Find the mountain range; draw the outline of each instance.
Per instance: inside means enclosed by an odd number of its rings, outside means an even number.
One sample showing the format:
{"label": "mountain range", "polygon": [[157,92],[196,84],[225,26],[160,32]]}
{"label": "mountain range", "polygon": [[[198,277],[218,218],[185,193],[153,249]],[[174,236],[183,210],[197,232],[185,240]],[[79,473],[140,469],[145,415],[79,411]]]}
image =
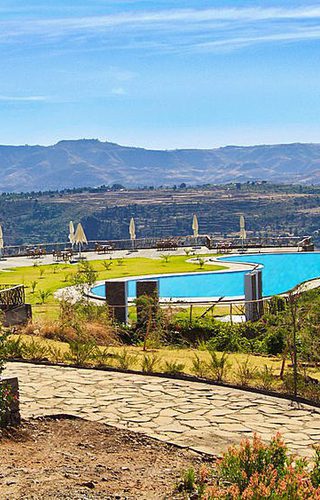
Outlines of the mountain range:
{"label": "mountain range", "polygon": [[231,182],[262,181],[296,184],[320,184],[320,144],[305,144],[301,143],[251,146],[229,146],[211,149],[152,150],[142,148],[121,146],[110,142],[104,142],[94,139],[83,139],[79,140],[63,140],[52,146],[0,146],[0,191],[22,192],[119,184],[129,187],[170,185],[185,183],[190,185],[219,184]]}

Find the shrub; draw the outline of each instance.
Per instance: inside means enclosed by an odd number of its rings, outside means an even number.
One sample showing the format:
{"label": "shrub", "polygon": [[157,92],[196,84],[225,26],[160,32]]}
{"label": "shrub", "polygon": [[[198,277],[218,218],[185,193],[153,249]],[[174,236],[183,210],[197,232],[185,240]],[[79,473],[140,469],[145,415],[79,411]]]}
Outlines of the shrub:
{"label": "shrub", "polygon": [[163,366],[163,372],[171,375],[178,374],[183,372],[185,367],[185,364],[176,362],[177,361],[165,361],[165,362]]}
{"label": "shrub", "polygon": [[156,366],[158,365],[159,361],[159,360],[158,356],[154,355],[149,355],[145,354],[143,357],[142,362],[142,371],[144,372],[151,373],[156,371]]}
{"label": "shrub", "polygon": [[196,354],[195,354],[192,360],[192,366],[191,371],[198,377],[204,378],[207,374],[209,369],[208,365],[205,361],[200,359],[200,357]]}
{"label": "shrub", "polygon": [[91,340],[104,345],[115,345],[119,344],[117,328],[112,323],[109,318],[108,311],[105,306],[99,306],[95,304],[82,302],[73,304],[67,301],[62,301],[60,305],[60,315],[59,319],[54,321],[46,319],[36,320],[27,324],[20,330],[22,334],[33,335],[37,335],[45,338],[67,342],[76,340],[78,335],[79,324],[87,340]]}
{"label": "shrub", "polygon": [[106,260],[102,262],[102,264],[105,270],[107,271],[111,269],[113,262],[111,259],[110,260]]}
{"label": "shrub", "polygon": [[35,280],[31,282],[30,285],[31,289],[31,293],[34,294],[35,292],[36,287],[38,283],[39,282]]}
{"label": "shrub", "polygon": [[262,369],[259,370],[258,374],[257,374],[260,381],[260,384],[261,388],[268,391],[271,390],[275,380],[275,376],[272,368],[267,366],[268,365],[264,365]]}
{"label": "shrub", "polygon": [[95,358],[96,351],[97,347],[95,342],[91,340],[87,340],[79,335],[77,339],[72,341],[72,340],[68,342],[69,346],[69,351],[65,355],[65,359],[73,364],[77,366],[85,366],[92,363]]}
{"label": "shrub", "polygon": [[129,354],[128,350],[124,348],[121,352],[116,355],[116,360],[119,368],[125,370],[131,369],[135,364],[136,362],[136,356],[132,355]]}
{"label": "shrub", "polygon": [[17,399],[17,397],[12,391],[10,384],[5,383],[1,383],[0,386],[0,427],[6,427],[8,424],[8,420],[7,418],[8,412],[13,401]]}
{"label": "shrub", "polygon": [[236,379],[239,384],[244,387],[248,387],[246,386],[250,385],[250,382],[256,378],[258,373],[257,368],[251,365],[248,357],[244,362],[240,363],[238,363],[238,367],[235,373]]}
{"label": "shrub", "polygon": [[[297,373],[297,390],[298,396],[317,402],[320,402],[320,383],[316,380],[301,374],[302,373]],[[283,387],[286,393],[290,395],[294,394],[294,377],[293,373],[289,371],[284,375],[283,382]]]}
{"label": "shrub", "polygon": [[0,331],[0,375],[4,368],[4,360],[7,355],[7,334],[4,333]]}
{"label": "shrub", "polygon": [[273,296],[269,302],[268,307],[269,305],[269,313],[275,315],[276,315],[280,312],[282,312],[285,310],[287,303],[286,304],[286,299],[280,296]]}
{"label": "shrub", "polygon": [[287,449],[280,436],[276,435],[268,444],[263,444],[260,439],[255,435],[251,444],[248,440],[243,440],[238,447],[230,447],[217,464],[217,469],[213,473],[207,469],[201,468],[197,474],[192,468],[186,472],[181,483],[180,490],[193,494],[192,498],[197,498],[205,500],[238,500],[242,499],[263,500],[311,500],[320,498],[319,478],[320,456],[319,447],[315,451],[315,456],[313,465],[304,459],[300,459],[288,454]]}
{"label": "shrub", "polygon": [[96,365],[99,366],[106,366],[110,365],[110,360],[114,358],[115,356],[108,351],[108,348],[97,348],[96,352],[94,354],[94,360]]}
{"label": "shrub", "polygon": [[47,290],[40,290],[37,295],[39,300],[41,304],[44,304],[50,296],[52,294],[51,291]]}
{"label": "shrub", "polygon": [[21,336],[16,337],[16,338],[9,336],[6,340],[4,348],[5,357],[9,359],[16,358],[21,359],[24,357],[25,345],[27,345],[23,341],[21,337]]}
{"label": "shrub", "polygon": [[184,478],[183,484],[184,482],[184,490],[189,492],[191,493],[194,491],[195,487],[195,472],[193,468],[189,468],[185,473]]}
{"label": "shrub", "polygon": [[34,337],[32,337],[30,341],[26,342],[25,341],[23,352],[23,357],[28,359],[34,361],[48,360],[49,353],[49,349],[47,344],[42,341],[41,339]]}
{"label": "shrub", "polygon": [[50,343],[48,347],[48,354],[51,362],[56,363],[60,363],[65,359],[65,355],[59,347],[53,343]]}
{"label": "shrub", "polygon": [[168,263],[171,257],[171,255],[169,254],[161,254],[160,257],[164,262],[164,263]]}
{"label": "shrub", "polygon": [[204,267],[205,263],[205,259],[201,257],[197,257],[196,262],[197,260],[197,265],[201,270]]}
{"label": "shrub", "polygon": [[286,327],[270,327],[267,332],[263,340],[264,351],[268,354],[276,355],[280,354],[284,351],[286,344],[286,340],[287,332]]}
{"label": "shrub", "polygon": [[212,350],[209,350],[210,356],[210,361],[208,365],[209,371],[212,376],[213,376],[214,380],[218,382],[222,382],[225,378],[227,370],[231,367],[231,363],[228,360],[228,356],[226,352],[219,354]]}

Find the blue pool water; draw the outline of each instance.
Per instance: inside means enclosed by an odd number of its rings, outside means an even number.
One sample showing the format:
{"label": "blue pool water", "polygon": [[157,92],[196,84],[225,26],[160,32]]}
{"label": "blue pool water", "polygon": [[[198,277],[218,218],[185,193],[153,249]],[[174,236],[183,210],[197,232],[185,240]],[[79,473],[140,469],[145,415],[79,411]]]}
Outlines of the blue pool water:
{"label": "blue pool water", "polygon": [[[320,252],[312,253],[295,253],[242,255],[222,258],[220,263],[224,261],[247,262],[261,265],[263,270],[263,296],[269,296],[286,292],[301,282],[315,278],[320,277]],[[184,299],[193,297],[198,298],[221,297],[238,297],[244,295],[244,275],[249,271],[233,271],[235,272],[205,273],[197,273],[152,277],[159,281],[159,293],[161,298],[179,298]],[[100,297],[105,297],[105,284],[92,287],[92,293]],[[135,297],[136,280],[128,279],[128,293],[130,298]]]}

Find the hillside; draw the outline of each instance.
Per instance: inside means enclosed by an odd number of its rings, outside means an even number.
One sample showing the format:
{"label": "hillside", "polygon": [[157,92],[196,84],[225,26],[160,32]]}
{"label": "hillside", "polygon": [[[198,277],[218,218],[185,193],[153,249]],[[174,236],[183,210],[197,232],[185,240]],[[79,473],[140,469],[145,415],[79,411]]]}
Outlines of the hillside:
{"label": "hillside", "polygon": [[292,233],[298,236],[303,236],[307,234],[319,235],[320,187],[261,184],[242,184],[199,188],[130,190],[84,189],[67,192],[24,194],[1,194],[0,199],[0,222],[3,226],[5,245],[66,241],[69,221],[82,222],[89,240],[127,239],[129,235],[128,230],[131,217],[135,217],[137,238],[187,235],[191,233],[193,213],[197,213],[201,234],[225,235],[239,231],[239,215],[245,213],[247,230],[257,236],[265,234],[274,235]]}
{"label": "hillside", "polygon": [[76,187],[121,184],[130,187],[150,185],[158,186],[185,183],[192,185],[210,183],[245,182],[251,180],[265,180],[279,183],[320,184],[320,144],[305,144],[269,145],[243,147],[233,146],[204,150],[191,149],[163,151],[121,146],[113,143],[94,140],[76,140],[74,141],[62,141],[52,146],[0,146],[0,191],[26,191],[51,190]]}

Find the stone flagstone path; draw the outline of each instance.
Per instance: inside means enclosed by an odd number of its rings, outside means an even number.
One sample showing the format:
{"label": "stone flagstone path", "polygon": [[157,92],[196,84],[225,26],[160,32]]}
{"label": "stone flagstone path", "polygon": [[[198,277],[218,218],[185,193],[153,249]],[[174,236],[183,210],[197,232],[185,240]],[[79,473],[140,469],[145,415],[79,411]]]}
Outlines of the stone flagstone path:
{"label": "stone flagstone path", "polygon": [[312,455],[312,445],[320,442],[320,409],[272,397],[200,383],[147,376],[71,368],[45,366],[8,362],[3,375],[19,376],[22,417],[43,416],[64,413],[143,433],[161,440],[203,451],[208,453],[219,454],[230,444],[239,442],[242,437],[251,437],[255,431],[260,434],[264,440],[268,440],[277,430],[281,432],[290,449],[304,456]]}

